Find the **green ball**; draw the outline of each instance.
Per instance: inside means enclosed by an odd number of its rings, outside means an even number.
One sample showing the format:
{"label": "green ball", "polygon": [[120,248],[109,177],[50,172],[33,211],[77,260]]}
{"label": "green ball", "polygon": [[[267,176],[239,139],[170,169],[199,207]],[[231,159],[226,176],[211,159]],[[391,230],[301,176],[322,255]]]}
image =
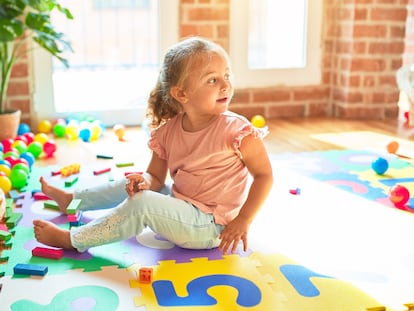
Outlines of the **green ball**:
{"label": "green ball", "polygon": [[43,147],[41,143],[36,141],[34,141],[28,145],[27,152],[31,153],[36,159],[39,157],[43,150]]}
{"label": "green ball", "polygon": [[55,136],[60,138],[65,136],[66,132],[66,125],[65,125],[61,123],[56,123],[53,127],[53,132]]}
{"label": "green ball", "polygon": [[28,175],[24,170],[20,169],[15,169],[11,171],[9,178],[11,182],[13,188],[18,189],[22,188],[23,187],[27,184]]}
{"label": "green ball", "polygon": [[20,169],[26,172],[27,175],[31,174],[30,173],[30,168],[26,165],[22,163],[17,163],[12,167],[12,171],[18,169]]}

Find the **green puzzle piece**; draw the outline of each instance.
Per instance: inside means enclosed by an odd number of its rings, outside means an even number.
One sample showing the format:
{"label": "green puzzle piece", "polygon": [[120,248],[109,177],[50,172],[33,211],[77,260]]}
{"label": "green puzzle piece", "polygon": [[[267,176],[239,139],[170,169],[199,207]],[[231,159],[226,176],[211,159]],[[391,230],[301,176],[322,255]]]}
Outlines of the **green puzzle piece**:
{"label": "green puzzle piece", "polygon": [[[127,246],[123,246],[120,242],[108,244],[90,249],[90,255],[87,260],[78,253],[72,252],[74,258],[69,257],[70,253],[66,251],[64,257],[58,260],[51,259],[32,256],[31,251],[35,246],[35,241],[33,232],[33,228],[28,228],[17,226],[14,235],[11,240],[12,246],[10,250],[3,250],[0,259],[0,261],[5,261],[7,264],[0,265],[0,274],[2,271],[6,275],[13,275],[13,267],[19,263],[36,264],[48,266],[49,274],[61,274],[68,270],[75,269],[83,269],[84,272],[97,271],[104,266],[117,266],[121,268],[126,268],[127,264],[124,259],[124,255],[129,251]],[[14,278],[27,277],[15,275]]]}
{"label": "green puzzle piece", "polygon": [[[11,311],[25,311],[29,310],[34,311],[49,311],[58,310],[62,311],[83,310],[92,310],[113,311],[117,310],[119,303],[119,297],[114,291],[108,288],[99,286],[80,286],[67,289],[56,295],[48,305],[42,305],[32,301],[23,299],[15,302],[11,305]],[[82,308],[75,308],[77,304]]]}

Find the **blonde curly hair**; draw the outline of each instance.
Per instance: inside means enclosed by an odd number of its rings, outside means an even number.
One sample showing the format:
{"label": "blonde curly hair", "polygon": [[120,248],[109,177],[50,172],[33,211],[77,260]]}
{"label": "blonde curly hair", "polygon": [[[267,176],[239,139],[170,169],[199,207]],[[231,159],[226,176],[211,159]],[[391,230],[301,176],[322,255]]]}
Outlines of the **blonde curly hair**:
{"label": "blonde curly hair", "polygon": [[148,101],[147,116],[150,122],[151,127],[157,127],[170,119],[182,111],[182,106],[170,93],[170,89],[175,86],[183,87],[186,81],[191,66],[200,55],[207,53],[219,53],[228,56],[222,47],[215,43],[206,39],[199,37],[191,37],[181,41],[169,48],[164,57],[159,74],[157,82],[154,88],[150,93]]}

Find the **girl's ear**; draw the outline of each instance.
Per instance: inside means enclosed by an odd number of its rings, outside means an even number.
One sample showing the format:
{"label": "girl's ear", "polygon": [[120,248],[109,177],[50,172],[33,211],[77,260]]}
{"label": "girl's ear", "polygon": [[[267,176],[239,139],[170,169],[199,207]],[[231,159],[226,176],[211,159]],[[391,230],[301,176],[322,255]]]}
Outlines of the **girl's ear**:
{"label": "girl's ear", "polygon": [[182,104],[186,103],[188,99],[187,98],[186,92],[181,88],[177,86],[175,86],[170,88],[170,93],[173,98]]}

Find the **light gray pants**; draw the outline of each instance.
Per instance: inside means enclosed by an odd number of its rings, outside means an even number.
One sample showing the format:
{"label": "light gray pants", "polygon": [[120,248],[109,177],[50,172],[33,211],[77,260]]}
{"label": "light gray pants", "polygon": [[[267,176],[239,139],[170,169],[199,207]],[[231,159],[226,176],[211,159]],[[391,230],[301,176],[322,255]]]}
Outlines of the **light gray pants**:
{"label": "light gray pants", "polygon": [[79,227],[73,227],[70,234],[73,247],[82,252],[92,247],[123,240],[139,234],[148,227],[168,240],[183,248],[200,249],[207,249],[217,247],[220,243],[219,236],[224,227],[215,223],[213,215],[204,213],[190,203],[173,197],[169,194],[167,189],[163,189],[163,193],[148,191],[143,191],[129,197],[125,190],[126,178],[84,190],[78,190],[74,192],[74,198],[82,200],[80,209],[84,211],[112,208],[110,212],[104,216],[94,219],[89,223]]}

